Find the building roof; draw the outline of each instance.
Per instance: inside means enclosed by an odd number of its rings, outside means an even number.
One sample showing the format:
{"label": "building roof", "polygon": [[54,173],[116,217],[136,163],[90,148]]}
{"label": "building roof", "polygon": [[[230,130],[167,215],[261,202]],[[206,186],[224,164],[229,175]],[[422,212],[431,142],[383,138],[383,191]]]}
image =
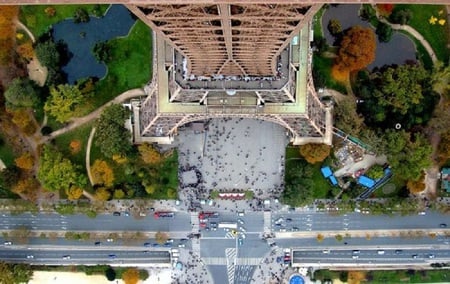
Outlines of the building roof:
{"label": "building roof", "polygon": [[321,169],[322,175],[326,178],[327,178],[333,174],[329,166],[325,167],[322,167]]}
{"label": "building roof", "polygon": [[363,175],[359,177],[357,181],[358,183],[359,184],[360,184],[366,187],[371,188],[374,186],[375,182],[374,180],[366,176]]}

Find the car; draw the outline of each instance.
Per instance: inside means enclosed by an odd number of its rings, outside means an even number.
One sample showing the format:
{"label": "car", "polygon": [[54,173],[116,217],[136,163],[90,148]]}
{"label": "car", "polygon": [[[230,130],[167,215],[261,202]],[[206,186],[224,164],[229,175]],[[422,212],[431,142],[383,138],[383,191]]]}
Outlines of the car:
{"label": "car", "polygon": [[281,263],[282,261],[282,257],[280,256],[276,258],[277,263]]}
{"label": "car", "polygon": [[426,212],[424,211],[422,211],[417,214],[419,215],[426,215]]}
{"label": "car", "polygon": [[13,244],[12,243],[11,241],[5,241],[4,244],[5,246],[9,246]]}
{"label": "car", "polygon": [[385,251],[383,250],[379,250],[377,251],[378,255],[384,255],[385,253]]}
{"label": "car", "polygon": [[167,239],[166,242],[168,243],[172,243],[175,241],[172,239]]}
{"label": "car", "polygon": [[153,247],[160,247],[161,245],[157,243],[154,243],[150,245]]}
{"label": "car", "polygon": [[432,259],[436,257],[435,256],[434,254],[430,254],[429,253],[428,258]]}
{"label": "car", "polygon": [[146,213],[144,212],[140,212],[139,215],[141,217],[145,217],[146,215]]}
{"label": "car", "polygon": [[210,231],[210,227],[205,227],[206,232],[207,231]]}
{"label": "car", "polygon": [[359,255],[352,255],[352,259],[358,259],[359,257]]}
{"label": "car", "polygon": [[241,238],[245,239],[246,237],[246,235],[245,234],[241,234]]}
{"label": "car", "polygon": [[402,250],[395,250],[395,254],[397,255],[402,253]]}
{"label": "car", "polygon": [[239,229],[240,231],[245,233],[246,232],[248,231],[243,227],[239,227]]}
{"label": "car", "polygon": [[355,254],[360,254],[360,250],[353,250],[352,253]]}
{"label": "car", "polygon": [[97,241],[93,244],[96,246],[102,245],[101,244],[101,242],[99,241]]}
{"label": "car", "polygon": [[240,225],[244,225],[245,222],[240,218],[238,218],[237,221]]}
{"label": "car", "polygon": [[65,255],[61,258],[64,260],[70,260],[71,258],[71,256],[69,255]]}
{"label": "car", "polygon": [[278,223],[276,223],[275,226],[276,227],[280,228],[281,226],[282,228],[282,224]]}
{"label": "car", "polygon": [[419,257],[417,256],[419,255],[416,254],[412,255],[413,260],[414,259],[417,259]]}
{"label": "car", "polygon": [[288,218],[287,217],[286,222],[292,222],[292,218]]}
{"label": "car", "polygon": [[147,242],[145,244],[144,242],[144,247],[150,247],[151,245],[151,243]]}
{"label": "car", "polygon": [[131,214],[127,211],[123,212],[124,215],[125,216],[129,217],[130,215]]}
{"label": "car", "polygon": [[328,249],[321,251],[325,254],[329,254],[330,252],[330,250]]}
{"label": "car", "polygon": [[447,226],[447,224],[446,223],[442,223],[438,226],[440,226],[440,228],[446,228]]}
{"label": "car", "polygon": [[110,254],[107,256],[111,259],[115,259],[117,256],[114,254]]}
{"label": "car", "polygon": [[114,242],[114,239],[113,238],[109,238],[105,241],[110,242]]}
{"label": "car", "polygon": [[174,215],[176,215],[172,212],[155,212],[154,214],[154,218],[174,218]]}
{"label": "car", "polygon": [[238,245],[241,246],[243,245],[243,238],[238,238]]}
{"label": "car", "polygon": [[276,242],[271,243],[269,245],[270,247],[274,247],[277,246]]}
{"label": "car", "polygon": [[179,249],[180,248],[183,248],[187,245],[183,244],[178,244]]}
{"label": "car", "polygon": [[148,250],[143,251],[144,254],[150,253],[150,251]]}
{"label": "car", "polygon": [[285,228],[280,228],[279,231],[281,232],[285,232],[288,230]]}
{"label": "car", "polygon": [[113,216],[121,216],[121,213],[116,211],[117,212],[113,212]]}
{"label": "car", "polygon": [[29,259],[34,259],[34,255],[27,255],[26,258]]}
{"label": "car", "polygon": [[296,232],[300,230],[299,227],[292,227],[292,231],[295,231]]}
{"label": "car", "polygon": [[281,217],[279,218],[275,221],[275,224],[278,224],[283,222],[285,220]]}
{"label": "car", "polygon": [[243,211],[239,211],[241,212],[237,212],[237,215],[241,217],[245,215],[245,212]]}
{"label": "car", "polygon": [[168,242],[167,242],[162,245],[165,247],[171,247],[172,245],[172,243]]}

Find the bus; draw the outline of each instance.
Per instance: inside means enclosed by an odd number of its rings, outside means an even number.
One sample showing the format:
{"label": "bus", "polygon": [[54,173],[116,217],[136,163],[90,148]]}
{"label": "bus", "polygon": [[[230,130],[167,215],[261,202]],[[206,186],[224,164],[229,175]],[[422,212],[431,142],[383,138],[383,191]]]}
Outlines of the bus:
{"label": "bus", "polygon": [[222,228],[224,229],[226,228],[231,229],[237,229],[237,223],[229,222],[221,222],[218,224],[218,228]]}

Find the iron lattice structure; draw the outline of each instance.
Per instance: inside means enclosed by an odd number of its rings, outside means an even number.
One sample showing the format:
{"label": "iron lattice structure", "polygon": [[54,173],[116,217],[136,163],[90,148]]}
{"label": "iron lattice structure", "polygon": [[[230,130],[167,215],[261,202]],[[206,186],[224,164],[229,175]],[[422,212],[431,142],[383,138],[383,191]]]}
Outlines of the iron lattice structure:
{"label": "iron lattice structure", "polygon": [[309,44],[311,38],[309,23],[320,5],[291,4],[225,4],[191,4],[179,5],[171,4],[127,5],[129,9],[152,28],[156,34],[154,42],[154,76],[150,85],[146,88],[148,95],[146,99],[135,103],[135,117],[141,118],[135,122],[135,142],[149,142],[170,143],[177,130],[181,125],[198,120],[225,117],[243,117],[267,120],[281,125],[288,130],[294,144],[313,142],[330,144],[332,124],[331,109],[323,105],[318,98],[314,89],[310,70],[311,56]]}

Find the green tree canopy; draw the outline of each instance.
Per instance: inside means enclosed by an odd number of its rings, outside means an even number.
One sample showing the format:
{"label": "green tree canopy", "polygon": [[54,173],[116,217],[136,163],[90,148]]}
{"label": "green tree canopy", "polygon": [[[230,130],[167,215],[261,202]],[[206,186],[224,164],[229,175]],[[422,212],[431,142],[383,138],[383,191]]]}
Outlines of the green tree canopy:
{"label": "green tree canopy", "polygon": [[287,167],[286,170],[285,180],[286,184],[282,195],[282,199],[283,203],[296,207],[304,205],[309,204],[313,201],[314,185],[312,181],[313,171],[313,166],[305,162],[301,163],[296,163],[296,165],[292,167]]}
{"label": "green tree canopy", "polygon": [[394,112],[398,112],[402,114],[406,114],[410,106],[419,104],[423,98],[423,85],[429,81],[429,73],[420,65],[399,65],[399,66],[387,68],[376,81],[378,86],[373,95],[378,98],[378,103],[384,106],[389,106]]}
{"label": "green tree canopy", "polygon": [[35,47],[35,52],[36,56],[41,64],[51,69],[58,69],[61,61],[60,53],[59,53],[57,45],[53,40],[48,40],[46,41],[38,42]]}
{"label": "green tree canopy", "polygon": [[336,127],[348,134],[353,135],[359,134],[363,126],[364,120],[362,116],[357,113],[356,108],[356,104],[353,100],[349,99],[345,99],[336,104],[334,111],[334,115],[335,123]]}
{"label": "green tree canopy", "polygon": [[422,171],[431,165],[431,158],[432,148],[428,141],[421,135],[417,134],[412,137],[410,133],[403,131],[396,131],[390,130],[385,132],[386,146],[386,153],[390,164],[394,173],[404,179],[415,181],[421,177]]}
{"label": "green tree canopy", "polygon": [[86,98],[85,98],[77,85],[71,85],[66,84],[62,85],[58,85],[57,87],[50,87],[50,95],[45,103],[44,110],[54,117],[58,121],[62,123],[66,122],[72,118],[79,115],[80,113],[79,107],[86,102]]}
{"label": "green tree canopy", "polygon": [[6,107],[11,109],[26,108],[33,108],[39,103],[40,99],[40,90],[38,86],[31,80],[27,78],[15,78],[12,82],[4,94],[6,102]]}
{"label": "green tree canopy", "polygon": [[389,42],[391,39],[393,34],[393,30],[391,26],[383,22],[379,22],[376,28],[376,33],[380,42]]}
{"label": "green tree canopy", "polygon": [[33,271],[31,267],[29,265],[25,264],[8,264],[4,262],[0,262],[0,283],[17,284],[24,283],[28,283],[31,279],[33,275]]}
{"label": "green tree canopy", "polygon": [[125,121],[129,115],[126,109],[120,105],[114,104],[105,108],[97,123],[96,137],[95,142],[97,146],[99,146],[103,154],[107,157],[112,157],[114,154],[125,155],[131,150],[130,133],[124,126]]}
{"label": "green tree canopy", "polygon": [[42,153],[40,159],[40,165],[38,173],[38,179],[46,190],[54,191],[61,190],[59,189],[68,190],[72,186],[84,188],[87,183],[87,179],[85,175],[81,173],[79,167],[75,165],[69,160],[63,157],[61,153],[53,149],[49,146],[45,145],[42,150]]}

